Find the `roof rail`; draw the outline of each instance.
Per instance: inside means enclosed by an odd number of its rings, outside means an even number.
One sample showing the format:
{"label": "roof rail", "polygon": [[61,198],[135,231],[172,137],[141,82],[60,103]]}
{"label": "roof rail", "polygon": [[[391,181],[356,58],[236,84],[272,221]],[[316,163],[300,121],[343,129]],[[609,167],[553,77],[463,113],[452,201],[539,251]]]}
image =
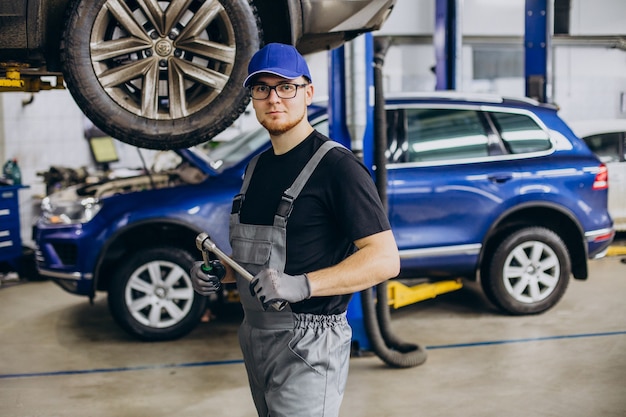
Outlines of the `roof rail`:
{"label": "roof rail", "polygon": [[539,101],[526,97],[521,97],[503,96],[491,93],[484,93],[468,92],[449,90],[444,91],[416,92],[391,93],[386,96],[389,98],[421,98],[426,99],[430,98],[435,99],[444,99],[470,101],[479,101],[497,103],[501,103],[505,101],[524,103],[531,105],[540,105]]}

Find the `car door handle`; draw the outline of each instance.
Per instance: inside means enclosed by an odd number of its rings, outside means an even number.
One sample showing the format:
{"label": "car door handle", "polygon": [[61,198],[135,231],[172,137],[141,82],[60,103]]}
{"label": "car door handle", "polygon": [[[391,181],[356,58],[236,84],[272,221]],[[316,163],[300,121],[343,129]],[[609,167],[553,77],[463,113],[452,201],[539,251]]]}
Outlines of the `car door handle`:
{"label": "car door handle", "polygon": [[513,175],[509,173],[499,173],[497,174],[492,174],[488,175],[488,178],[491,182],[499,184],[504,183],[511,180],[513,177]]}

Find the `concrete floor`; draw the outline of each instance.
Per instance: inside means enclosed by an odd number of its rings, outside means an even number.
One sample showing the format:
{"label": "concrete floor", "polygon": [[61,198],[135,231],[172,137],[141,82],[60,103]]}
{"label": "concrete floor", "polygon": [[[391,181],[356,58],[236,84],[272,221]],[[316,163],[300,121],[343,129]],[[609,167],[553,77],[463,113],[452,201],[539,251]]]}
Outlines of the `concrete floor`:
{"label": "concrete floor", "polygon": [[[376,356],[353,358],[341,416],[378,417],[388,416],[539,417],[545,416],[626,417],[626,267],[618,255],[591,262],[591,277],[587,282],[573,281],[561,302],[555,308],[540,316],[508,317],[495,312],[478,293],[468,288],[392,312],[394,330],[406,340],[426,345],[429,359],[421,366],[405,369],[390,369]],[[235,308],[232,317],[201,324],[193,333],[178,341],[146,344],[130,338],[112,322],[103,293],[92,306],[82,298],[65,293],[51,281],[8,282],[0,287],[0,417],[87,417],[255,416],[236,339],[239,309]]]}

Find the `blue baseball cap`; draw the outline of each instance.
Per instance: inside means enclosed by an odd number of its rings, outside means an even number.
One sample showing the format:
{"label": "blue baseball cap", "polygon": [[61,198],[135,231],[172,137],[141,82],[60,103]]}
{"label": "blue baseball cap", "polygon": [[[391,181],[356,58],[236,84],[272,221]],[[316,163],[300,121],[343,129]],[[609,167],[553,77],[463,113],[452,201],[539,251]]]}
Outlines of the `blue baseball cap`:
{"label": "blue baseball cap", "polygon": [[302,55],[291,45],[276,43],[269,43],[253,55],[248,66],[248,75],[243,84],[247,88],[255,76],[262,73],[266,73],[273,74],[288,79],[294,79],[304,75],[310,82],[312,80],[308,66]]}

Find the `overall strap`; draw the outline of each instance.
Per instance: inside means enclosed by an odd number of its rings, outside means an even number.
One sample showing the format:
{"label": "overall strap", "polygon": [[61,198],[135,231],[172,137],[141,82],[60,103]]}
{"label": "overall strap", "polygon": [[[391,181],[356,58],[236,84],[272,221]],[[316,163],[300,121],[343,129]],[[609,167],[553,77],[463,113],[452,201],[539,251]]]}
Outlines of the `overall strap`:
{"label": "overall strap", "polygon": [[262,154],[257,154],[249,163],[247,168],[245,172],[244,179],[240,192],[241,194],[245,194],[247,190],[253,173],[257,163],[261,155]]}
{"label": "overall strap", "polygon": [[239,214],[245,197],[245,194],[248,188],[253,172],[260,157],[260,154],[257,154],[249,163],[244,175],[243,183],[239,194],[234,197],[231,210],[231,214]]}
{"label": "overall strap", "polygon": [[315,170],[322,159],[330,149],[342,145],[335,141],[329,140],[324,143],[316,152],[307,163],[293,183],[284,193],[277,209],[277,212],[275,216],[274,225],[278,226],[282,225],[284,227],[289,216],[293,208],[293,203],[304,187],[310,177]]}

